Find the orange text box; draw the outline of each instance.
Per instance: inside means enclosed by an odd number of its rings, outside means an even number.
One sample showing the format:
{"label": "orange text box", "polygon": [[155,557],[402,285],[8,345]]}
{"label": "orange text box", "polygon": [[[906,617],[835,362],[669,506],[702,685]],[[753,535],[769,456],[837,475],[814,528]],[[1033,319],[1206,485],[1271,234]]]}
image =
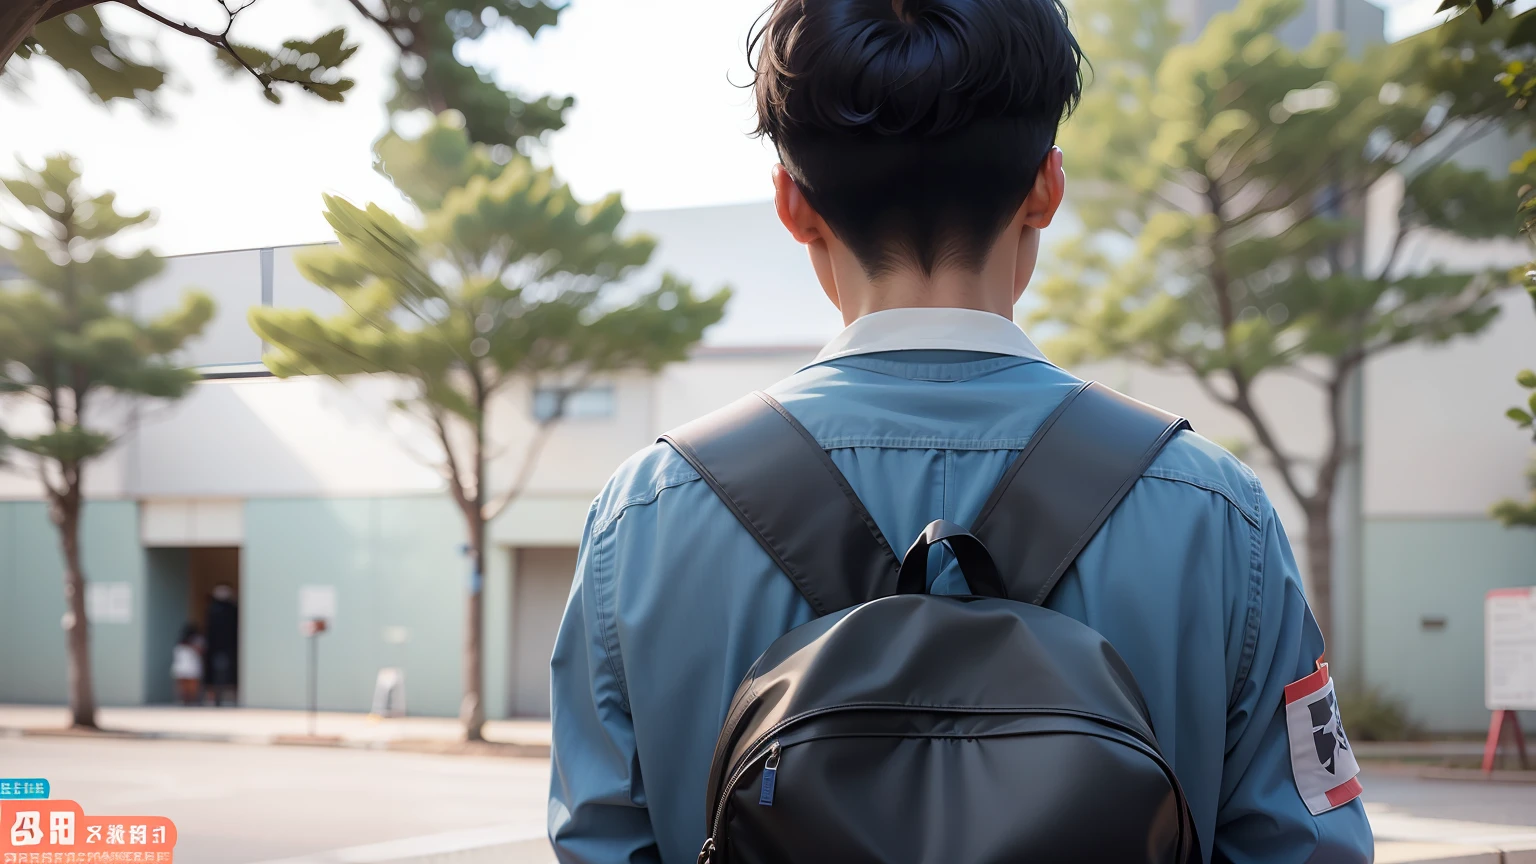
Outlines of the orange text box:
{"label": "orange text box", "polygon": [[67,800],[0,800],[0,864],[167,864],[171,864],[176,838],[176,827],[168,818],[156,816],[86,816],[76,802]]}

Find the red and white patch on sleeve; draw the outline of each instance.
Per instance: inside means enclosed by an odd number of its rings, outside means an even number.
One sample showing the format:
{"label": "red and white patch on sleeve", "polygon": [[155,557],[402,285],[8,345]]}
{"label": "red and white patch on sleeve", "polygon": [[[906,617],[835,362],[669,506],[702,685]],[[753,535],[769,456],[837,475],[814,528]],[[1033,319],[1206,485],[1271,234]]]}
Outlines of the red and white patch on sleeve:
{"label": "red and white patch on sleeve", "polygon": [[1292,767],[1298,791],[1311,813],[1317,815],[1347,803],[1361,795],[1362,787],[1357,777],[1360,769],[1344,731],[1332,681],[1326,664],[1319,659],[1315,673],[1284,687],[1285,709]]}

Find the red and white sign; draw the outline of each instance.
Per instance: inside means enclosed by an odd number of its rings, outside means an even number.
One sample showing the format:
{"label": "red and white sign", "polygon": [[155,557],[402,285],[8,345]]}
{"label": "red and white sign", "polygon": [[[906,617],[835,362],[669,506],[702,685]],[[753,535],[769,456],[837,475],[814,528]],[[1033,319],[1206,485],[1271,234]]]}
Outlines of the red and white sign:
{"label": "red and white sign", "polygon": [[1489,591],[1485,600],[1485,702],[1488,710],[1536,710],[1536,588],[1508,588]]}
{"label": "red and white sign", "polygon": [[1362,787],[1358,779],[1359,767],[1343,728],[1333,684],[1326,663],[1319,661],[1315,673],[1284,687],[1285,711],[1293,771],[1298,791],[1312,815],[1317,815],[1351,801],[1361,794]]}

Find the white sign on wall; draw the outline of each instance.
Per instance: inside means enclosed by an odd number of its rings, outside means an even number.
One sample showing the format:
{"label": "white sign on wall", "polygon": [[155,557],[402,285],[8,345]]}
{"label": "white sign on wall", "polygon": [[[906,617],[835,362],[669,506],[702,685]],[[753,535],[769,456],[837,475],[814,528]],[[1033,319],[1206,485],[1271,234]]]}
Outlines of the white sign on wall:
{"label": "white sign on wall", "polygon": [[132,594],[132,584],[127,582],[88,582],[86,586],[86,608],[87,620],[93,624],[131,624],[133,617]]}
{"label": "white sign on wall", "polygon": [[1536,588],[1511,588],[1489,591],[1485,600],[1485,699],[1488,710],[1536,710]]}
{"label": "white sign on wall", "polygon": [[337,595],[335,585],[304,585],[299,588],[299,619],[301,625],[316,619],[324,619],[328,628],[334,624],[337,607]]}

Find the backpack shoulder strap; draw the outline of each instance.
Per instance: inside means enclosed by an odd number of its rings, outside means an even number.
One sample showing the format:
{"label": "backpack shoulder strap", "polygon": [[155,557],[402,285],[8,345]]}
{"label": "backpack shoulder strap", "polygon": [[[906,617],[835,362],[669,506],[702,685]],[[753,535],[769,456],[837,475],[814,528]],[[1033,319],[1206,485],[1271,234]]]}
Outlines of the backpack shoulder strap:
{"label": "backpack shoulder strap", "polygon": [[1086,382],[1069,393],[1013,461],[984,506],[971,532],[993,552],[1012,599],[1042,605],[1059,580],[1163,447],[1181,429],[1191,428],[1186,420],[1140,402],[1095,382]]}
{"label": "backpack shoulder strap", "polygon": [[791,581],[819,616],[894,593],[899,562],[874,521],[818,441],[767,393],[755,392],[726,407],[659,437],[688,461]]}

